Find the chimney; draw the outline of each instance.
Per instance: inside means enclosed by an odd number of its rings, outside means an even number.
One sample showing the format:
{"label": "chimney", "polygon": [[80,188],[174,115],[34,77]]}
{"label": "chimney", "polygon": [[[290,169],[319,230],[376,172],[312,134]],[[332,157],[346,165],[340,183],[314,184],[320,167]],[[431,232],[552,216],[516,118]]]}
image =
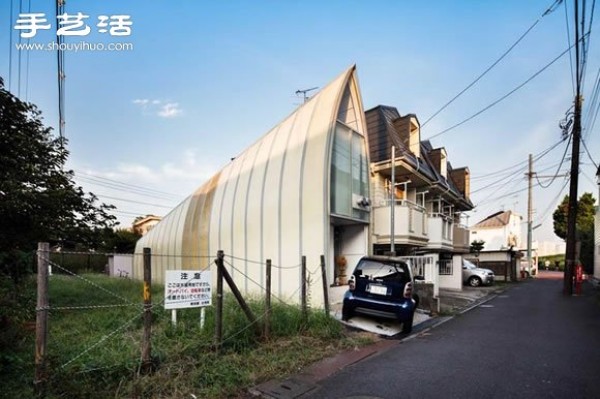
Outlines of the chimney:
{"label": "chimney", "polygon": [[439,173],[445,178],[447,178],[447,154],[445,148],[441,147],[441,148],[434,149],[429,152],[429,157],[435,169]]}
{"label": "chimney", "polygon": [[402,117],[397,118],[393,121],[393,125],[403,145],[413,154],[417,157],[420,157],[420,125],[417,118],[414,114],[409,114]]}
{"label": "chimney", "polygon": [[468,200],[470,196],[470,172],[467,166],[462,168],[454,169],[450,172],[450,177],[457,187],[458,189],[463,195]]}

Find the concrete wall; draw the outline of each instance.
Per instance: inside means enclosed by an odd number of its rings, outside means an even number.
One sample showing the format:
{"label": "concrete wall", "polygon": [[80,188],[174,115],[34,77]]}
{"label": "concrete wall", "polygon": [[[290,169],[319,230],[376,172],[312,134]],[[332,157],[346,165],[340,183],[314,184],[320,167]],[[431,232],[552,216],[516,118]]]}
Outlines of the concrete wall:
{"label": "concrete wall", "polygon": [[114,255],[108,255],[108,270],[109,276],[114,277],[126,277],[133,278],[133,266],[134,254],[116,254]]}
{"label": "concrete wall", "polygon": [[452,263],[453,275],[439,275],[439,282],[440,288],[444,288],[456,290],[462,290],[462,255],[454,255],[452,259]]}

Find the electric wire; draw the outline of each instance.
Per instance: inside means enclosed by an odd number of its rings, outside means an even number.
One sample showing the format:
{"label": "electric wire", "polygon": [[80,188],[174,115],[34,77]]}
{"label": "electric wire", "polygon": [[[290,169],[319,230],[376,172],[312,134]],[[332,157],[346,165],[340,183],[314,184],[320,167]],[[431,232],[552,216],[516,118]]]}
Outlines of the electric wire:
{"label": "electric wire", "polygon": [[[573,58],[572,54],[571,47],[569,47],[569,58],[571,74],[571,79],[573,94],[574,97],[576,92],[575,85],[575,77],[573,69]],[[566,26],[567,38],[567,44],[571,46],[570,28],[569,24],[568,11],[567,3],[568,2],[564,1],[565,17]]]}
{"label": "electric wire", "polygon": [[[19,52],[18,50],[17,67],[17,95],[20,99],[21,95],[21,85],[22,77],[21,79],[22,63],[22,50],[20,50]],[[19,0],[19,14],[20,16],[23,12],[23,0]],[[19,49],[21,49],[22,39],[22,37],[19,33],[18,37],[18,41]]]}
{"label": "electric wire", "polygon": [[[477,176],[472,177],[470,181],[477,180],[482,179],[482,180],[494,177],[498,175],[513,174],[510,170],[515,168],[521,165],[525,165],[529,162],[526,160],[517,163],[511,166],[501,169],[497,171]],[[565,140],[561,139],[546,149],[535,155],[534,156],[534,162],[540,159],[549,153],[554,149],[560,145],[564,141]],[[524,166],[520,168],[521,170]],[[506,173],[501,173],[506,171]]]}
{"label": "electric wire", "polygon": [[435,134],[427,138],[427,140],[430,140],[448,132],[470,121],[501,102],[519,90],[530,82],[547,69],[566,54],[567,54],[570,48],[574,46],[573,44],[572,46],[565,50],[533,75],[526,80],[522,83],[498,99],[485,107],[479,111],[458,123]]}
{"label": "electric wire", "polygon": [[137,204],[144,205],[159,207],[163,208],[170,209],[174,208],[174,206],[165,205],[150,203],[139,201],[128,199],[110,196],[96,193],[95,195],[99,198],[104,198],[113,200],[120,201]]}
{"label": "electric wire", "polygon": [[9,61],[8,82],[8,86],[9,92],[11,92],[12,84],[12,69],[13,59],[12,61],[13,53],[13,24],[14,8],[13,4],[14,0],[10,0],[9,15],[9,21],[8,25],[9,31]]}
{"label": "electric wire", "polygon": [[[25,102],[29,102],[29,83],[30,61],[30,53],[29,46],[26,55],[25,77]],[[31,0],[28,0],[28,7],[27,11],[30,15],[31,11]],[[27,37],[27,42],[28,46],[31,41],[31,39]]]}
{"label": "electric wire", "polygon": [[540,218],[539,221],[540,224],[543,224],[548,215],[549,211],[555,206],[556,202],[560,197],[561,196],[568,185],[570,181],[570,178],[567,178],[563,186],[554,199],[550,201],[548,207],[545,209]]}
{"label": "electric wire", "polygon": [[558,177],[559,173],[564,161],[565,161],[566,156],[571,143],[572,135],[570,135],[569,138],[567,145],[565,148],[561,161],[554,175],[551,179],[551,180],[547,185],[543,185],[540,181],[536,173],[535,177],[538,183],[543,189],[550,187],[551,184],[555,181],[556,177]]}
{"label": "electric wire", "polygon": [[165,191],[158,190],[153,188],[143,186],[124,182],[117,180],[99,176],[95,175],[83,171],[75,170],[73,171],[81,178],[85,178],[93,181],[104,182],[108,182],[105,184],[112,184],[116,187],[119,187],[125,189],[129,188],[138,190],[149,193],[159,194],[171,197],[174,199],[180,199],[181,197],[175,194],[170,193]]}
{"label": "electric wire", "polygon": [[420,125],[423,127],[452,103],[473,86],[491,70],[511,52],[531,31],[538,24],[542,18],[555,10],[557,5],[563,0],[556,0],[550,7],[546,9],[546,10],[508,49],[482,73],[472,82],[465,88],[457,94],[450,100],[446,103],[423,123]]}
{"label": "electric wire", "polygon": [[581,142],[590,160],[596,169],[598,169],[598,163],[593,159],[591,154],[589,150],[583,137],[581,137]]}

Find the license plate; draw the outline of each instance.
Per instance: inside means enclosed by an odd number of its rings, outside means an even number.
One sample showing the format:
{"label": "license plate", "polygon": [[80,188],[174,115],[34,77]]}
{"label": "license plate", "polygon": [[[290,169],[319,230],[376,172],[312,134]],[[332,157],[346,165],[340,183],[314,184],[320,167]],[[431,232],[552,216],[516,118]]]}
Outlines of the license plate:
{"label": "license plate", "polygon": [[387,288],[386,286],[376,285],[372,285],[372,284],[368,286],[368,292],[373,294],[382,295],[387,295]]}

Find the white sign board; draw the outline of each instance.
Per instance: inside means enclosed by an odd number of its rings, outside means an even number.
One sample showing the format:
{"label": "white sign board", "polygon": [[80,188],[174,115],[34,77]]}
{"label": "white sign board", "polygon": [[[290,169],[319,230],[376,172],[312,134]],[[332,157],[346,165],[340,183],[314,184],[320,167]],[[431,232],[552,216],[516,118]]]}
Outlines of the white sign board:
{"label": "white sign board", "polygon": [[201,271],[195,270],[167,270],[165,277],[165,294],[164,309],[173,309],[190,308],[210,306],[212,302],[211,272],[208,270]]}

